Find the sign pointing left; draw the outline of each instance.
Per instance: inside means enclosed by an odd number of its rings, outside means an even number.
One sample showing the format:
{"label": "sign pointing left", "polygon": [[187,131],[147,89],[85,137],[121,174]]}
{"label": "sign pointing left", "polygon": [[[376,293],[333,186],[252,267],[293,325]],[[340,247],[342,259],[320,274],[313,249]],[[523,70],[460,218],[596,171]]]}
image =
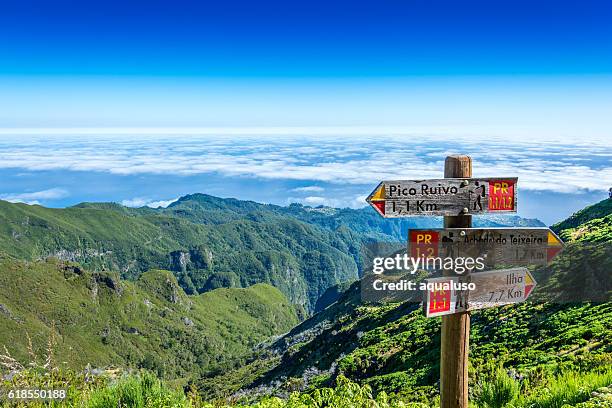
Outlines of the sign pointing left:
{"label": "sign pointing left", "polygon": [[385,216],[385,202],[386,196],[385,187],[384,183],[380,183],[380,184],[368,198],[368,202],[382,215]]}
{"label": "sign pointing left", "polygon": [[369,196],[366,200],[380,215],[386,218],[426,215],[433,216],[437,215],[454,216],[473,214],[498,213],[517,212],[517,178],[508,177],[506,178],[454,178],[419,180],[394,180],[381,182]]}

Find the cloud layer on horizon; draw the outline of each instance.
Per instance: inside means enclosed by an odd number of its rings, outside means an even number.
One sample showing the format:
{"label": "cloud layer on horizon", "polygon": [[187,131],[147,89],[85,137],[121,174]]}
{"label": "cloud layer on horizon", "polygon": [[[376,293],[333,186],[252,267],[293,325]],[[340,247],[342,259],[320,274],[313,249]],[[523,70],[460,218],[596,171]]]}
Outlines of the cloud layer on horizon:
{"label": "cloud layer on horizon", "polygon": [[144,207],[157,208],[161,207],[165,208],[176,201],[180,198],[176,198],[165,200],[153,200],[149,198],[137,197],[132,199],[122,200],[120,204],[126,207],[135,207],[133,208]]}
{"label": "cloud layer on horizon", "polygon": [[11,202],[16,203],[24,203],[32,205],[37,204],[41,205],[41,201],[55,200],[67,197],[69,196],[69,192],[63,189],[59,188],[52,188],[44,190],[32,192],[13,193],[5,194],[0,194],[0,199]]}
{"label": "cloud layer on horizon", "polygon": [[[107,138],[102,137],[50,139],[27,137],[0,140],[0,168],[20,171],[41,172],[58,170],[76,172],[102,172],[119,176],[144,174],[163,175],[199,175],[214,174],[226,177],[242,177],[267,180],[287,180],[312,183],[292,189],[294,201],[312,205],[357,206],[351,197],[351,203],[325,196],[326,188],[319,185],[373,185],[384,179],[441,178],[445,156],[459,152],[469,154],[474,158],[474,176],[519,176],[521,189],[566,193],[607,190],[612,179],[612,150],[610,144],[601,143],[559,144],[542,140],[537,142],[439,138],[421,135],[371,136],[326,138],[304,137],[296,138],[222,137],[147,138],[143,137]],[[60,198],[65,192],[50,189],[33,193],[7,193],[1,198],[14,201],[31,202]],[[131,206],[165,206],[171,202],[138,197],[122,203]]]}

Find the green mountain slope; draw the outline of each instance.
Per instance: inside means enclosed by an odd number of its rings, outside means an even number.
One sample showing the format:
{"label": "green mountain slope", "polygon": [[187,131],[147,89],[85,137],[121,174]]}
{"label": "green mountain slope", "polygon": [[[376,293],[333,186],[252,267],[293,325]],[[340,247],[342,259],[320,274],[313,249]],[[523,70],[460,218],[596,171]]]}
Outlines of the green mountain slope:
{"label": "green mountain slope", "polygon": [[554,225],[552,229],[556,231],[563,240],[567,242],[604,242],[612,240],[612,199],[607,199],[588,207],[574,214],[566,220]]}
{"label": "green mountain slope", "polygon": [[612,213],[612,199],[607,199],[585,208],[577,212],[565,220],[558,223],[552,226],[552,229],[559,233],[564,230],[569,230],[591,221],[604,218]]}
{"label": "green mountain slope", "polygon": [[50,336],[54,337],[54,360],[80,370],[89,364],[95,367],[114,366],[147,368],[166,378],[196,377],[230,361],[234,362],[245,356],[254,345],[271,336],[285,332],[298,322],[296,312],[280,291],[268,285],[258,284],[245,289],[231,288],[218,289],[199,295],[187,296],[170,272],[154,270],[142,274],[135,282],[121,281],[116,273],[94,273],[83,270],[77,265],[59,261],[18,261],[5,257],[0,262],[0,345],[6,345],[12,355],[22,361],[28,361],[28,335],[37,355],[45,355]]}
{"label": "green mountain slope", "polygon": [[[437,382],[439,377],[440,319],[426,319],[418,304],[410,303],[379,305],[362,303],[359,284],[355,283],[342,293],[337,301],[300,324],[289,333],[260,351],[258,357],[237,371],[229,371],[220,376],[204,378],[200,382],[200,388],[205,395],[253,396],[332,384],[340,374],[354,381],[372,386],[374,390],[401,393],[407,400],[433,403],[437,394]],[[582,224],[568,223],[555,226],[561,236],[587,228],[591,232],[575,239],[585,242],[570,246],[550,267],[538,267],[534,272],[540,286],[532,296],[532,301],[516,305],[487,309],[473,313],[470,343],[470,378],[475,389],[479,381],[491,377],[500,365],[515,378],[529,382],[530,389],[545,390],[551,377],[571,369],[584,374],[608,369],[612,363],[612,316],[611,287],[612,237],[609,233],[609,215],[598,210],[582,218]],[[596,291],[602,294],[607,303],[575,302]],[[553,296],[558,292],[565,293],[566,302],[560,302]],[[608,201],[592,206],[597,209],[608,208]]]}
{"label": "green mountain slope", "polygon": [[[182,197],[167,208],[153,210],[158,212],[183,218],[199,223],[223,223],[230,219],[239,219],[253,213],[265,213],[291,217],[298,220],[334,231],[346,229],[362,237],[381,239],[406,240],[406,231],[410,228],[425,228],[439,225],[441,217],[416,217],[393,219],[384,219],[370,207],[358,209],[345,208],[341,209],[321,206],[317,207],[310,207],[295,203],[285,207],[281,206],[231,199],[220,198],[204,194],[193,194]],[[516,216],[506,215],[492,215],[484,217],[474,217],[474,226],[502,226],[506,225],[523,226],[545,226],[541,222],[535,219],[527,219]],[[143,207],[142,211],[152,211]]]}
{"label": "green mountain slope", "polygon": [[[231,199],[223,199],[202,194],[194,194],[182,198],[167,208],[129,208],[113,203],[83,203],[67,209],[54,209],[0,201],[0,250],[19,259],[36,260],[51,257],[77,262],[94,271],[118,271],[123,278],[136,279],[142,272],[155,268],[173,271],[183,289],[190,294],[201,293],[220,287],[245,287],[258,283],[268,283],[278,288],[303,311],[314,311],[318,300],[328,288],[357,279],[361,266],[361,245],[371,240],[397,240],[410,227],[433,225],[431,220],[424,218],[391,221],[382,219],[370,208],[360,210],[304,207],[300,205],[285,207]],[[494,217],[479,220],[484,225],[507,223],[517,225],[538,225],[538,220],[527,220],[516,217]]]}
{"label": "green mountain slope", "polygon": [[119,206],[88,206],[64,209],[52,209],[0,201],[0,250],[17,258],[33,260],[51,257],[78,262],[90,269],[119,271],[124,278],[136,278],[143,272],[152,268],[168,269],[174,272],[183,288],[189,293],[200,293],[220,287],[244,287],[257,283],[269,283],[280,289],[296,304],[305,309],[311,309],[318,298],[328,287],[357,277],[357,266],[348,249],[343,235],[300,222],[288,217],[283,218],[269,214],[260,214],[212,225],[197,224],[178,217],[129,210]]}

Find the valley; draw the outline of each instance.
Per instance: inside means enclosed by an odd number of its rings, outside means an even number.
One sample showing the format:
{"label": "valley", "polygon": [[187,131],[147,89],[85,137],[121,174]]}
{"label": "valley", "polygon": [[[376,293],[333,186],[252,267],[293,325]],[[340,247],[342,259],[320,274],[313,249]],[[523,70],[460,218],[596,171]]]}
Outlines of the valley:
{"label": "valley", "polygon": [[[191,390],[186,404],[197,406],[205,401],[240,401],[247,404],[301,391],[304,395],[331,387],[367,387],[373,399],[386,394],[396,403],[435,406],[438,396],[440,319],[426,319],[418,303],[363,303],[358,278],[363,274],[362,244],[403,241],[408,228],[435,226],[437,219],[381,220],[372,209],[355,210],[296,206],[281,207],[201,195],[186,196],[167,208],[129,208],[110,203],[85,203],[64,210],[0,202],[0,345],[6,345],[4,356],[20,361],[37,360],[51,359],[60,370],[77,373],[94,368],[104,378],[108,370],[144,370],[176,389]],[[593,387],[612,375],[612,312],[610,300],[610,200],[604,200],[552,227],[570,245],[549,267],[540,266],[532,270],[539,285],[530,302],[473,312],[469,371],[474,400],[484,407],[484,389],[497,381],[508,382],[522,391],[514,397],[521,407],[563,376],[571,375]],[[500,215],[473,220],[480,226],[540,226],[539,221]],[[588,265],[579,276],[576,265]]]}

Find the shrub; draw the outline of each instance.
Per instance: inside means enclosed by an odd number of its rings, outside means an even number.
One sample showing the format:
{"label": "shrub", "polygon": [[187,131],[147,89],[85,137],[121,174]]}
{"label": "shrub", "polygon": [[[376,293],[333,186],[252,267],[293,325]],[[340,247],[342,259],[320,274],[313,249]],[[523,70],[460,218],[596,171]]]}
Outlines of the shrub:
{"label": "shrub", "polygon": [[527,397],[521,397],[519,406],[524,406],[532,408],[561,408],[566,405],[572,406],[578,403],[588,401],[591,397],[591,392],[601,387],[605,387],[612,384],[612,367],[608,367],[601,372],[597,372],[581,373],[573,371],[566,372],[558,376],[549,378],[546,386],[537,390]]}
{"label": "shrub", "polygon": [[482,382],[477,385],[474,392],[475,400],[478,406],[486,408],[502,408],[506,406],[518,396],[520,388],[519,383],[509,376],[504,369],[498,368],[494,373],[492,377],[489,381]]}
{"label": "shrub", "polygon": [[189,402],[182,392],[178,392],[166,387],[151,373],[144,372],[134,376],[127,376],[122,378],[112,385],[107,387],[98,389],[92,392],[88,401],[88,407],[93,408],[122,407],[139,408],[158,407],[177,408],[189,406]]}

